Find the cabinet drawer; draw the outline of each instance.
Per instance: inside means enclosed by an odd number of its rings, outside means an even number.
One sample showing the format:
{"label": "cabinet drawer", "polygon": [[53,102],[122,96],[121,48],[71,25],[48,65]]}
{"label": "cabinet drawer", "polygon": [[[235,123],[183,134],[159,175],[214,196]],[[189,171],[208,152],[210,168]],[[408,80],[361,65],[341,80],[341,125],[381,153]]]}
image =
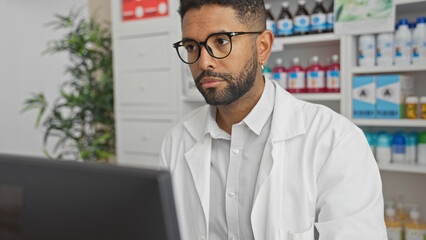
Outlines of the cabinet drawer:
{"label": "cabinet drawer", "polygon": [[119,123],[118,128],[118,138],[120,142],[120,148],[125,152],[142,153],[159,154],[160,152],[162,141],[166,134],[172,126],[172,120],[124,120]]}
{"label": "cabinet drawer", "polygon": [[170,71],[145,71],[147,72],[124,73],[119,76],[119,84],[116,84],[118,98],[117,98],[119,105],[146,105],[146,104],[159,106],[169,105],[173,101],[172,97],[174,89],[170,86],[173,85]]}
{"label": "cabinet drawer", "polygon": [[119,72],[144,69],[170,68],[170,55],[172,47],[168,40],[169,35],[165,34],[159,35],[147,36],[136,38],[126,38],[120,39],[118,45],[119,51],[114,51],[117,55],[117,63],[119,68]]}

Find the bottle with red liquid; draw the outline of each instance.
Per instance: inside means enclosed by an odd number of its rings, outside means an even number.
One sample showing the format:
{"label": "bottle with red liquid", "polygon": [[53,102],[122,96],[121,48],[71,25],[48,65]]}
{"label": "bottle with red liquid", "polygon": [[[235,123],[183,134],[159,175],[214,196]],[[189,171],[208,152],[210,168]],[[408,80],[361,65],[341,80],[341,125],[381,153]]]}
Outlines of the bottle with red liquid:
{"label": "bottle with red liquid", "polygon": [[283,62],[282,58],[277,58],[275,67],[273,70],[273,79],[277,81],[281,87],[282,86],[285,89],[287,89],[287,71],[285,67],[283,66]]}
{"label": "bottle with red liquid", "polygon": [[334,55],[333,54],[331,63],[328,67],[327,72],[327,85],[326,85],[328,93],[329,92],[340,92],[340,68],[339,57],[338,55]]}
{"label": "bottle with red liquid", "polygon": [[303,68],[300,64],[300,60],[298,57],[294,57],[292,61],[292,65],[288,71],[288,75],[289,79],[288,84],[288,91],[291,93],[301,93],[306,92],[305,77],[305,72]]}
{"label": "bottle with red liquid", "polygon": [[309,93],[321,93],[326,92],[326,88],[325,69],[319,64],[319,60],[318,56],[313,56],[311,59],[311,65],[307,68],[306,73],[307,71],[307,81],[306,85],[308,94]]}

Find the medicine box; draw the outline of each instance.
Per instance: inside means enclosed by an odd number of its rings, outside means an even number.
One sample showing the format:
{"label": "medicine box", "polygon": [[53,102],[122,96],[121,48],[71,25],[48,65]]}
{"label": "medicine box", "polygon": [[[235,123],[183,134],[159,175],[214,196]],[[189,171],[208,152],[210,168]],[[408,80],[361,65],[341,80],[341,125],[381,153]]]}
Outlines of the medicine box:
{"label": "medicine box", "polygon": [[353,79],[353,118],[375,118],[376,90],[376,76],[355,76]]}
{"label": "medicine box", "polygon": [[414,91],[414,80],[412,77],[403,75],[378,75],[377,78],[377,87],[376,94],[377,98],[376,109],[376,117],[379,118],[397,119],[401,118],[405,118],[405,98],[408,96],[413,95]]}

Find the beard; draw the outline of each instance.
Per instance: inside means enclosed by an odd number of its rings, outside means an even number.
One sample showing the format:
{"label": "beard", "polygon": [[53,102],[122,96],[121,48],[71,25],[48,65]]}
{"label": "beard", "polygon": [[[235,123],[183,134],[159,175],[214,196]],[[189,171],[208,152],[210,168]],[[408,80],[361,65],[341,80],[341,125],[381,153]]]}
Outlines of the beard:
{"label": "beard", "polygon": [[[244,95],[253,87],[255,81],[258,65],[257,60],[257,53],[255,50],[250,59],[244,66],[241,71],[237,74],[219,73],[214,72],[210,70],[203,71],[199,76],[195,78],[195,84],[197,88],[200,92],[204,98],[207,104],[216,106],[221,105],[228,105],[234,102],[240,98]],[[204,90],[200,81],[205,77],[213,77],[221,79],[229,84],[223,89],[219,89],[214,87],[205,89]]]}

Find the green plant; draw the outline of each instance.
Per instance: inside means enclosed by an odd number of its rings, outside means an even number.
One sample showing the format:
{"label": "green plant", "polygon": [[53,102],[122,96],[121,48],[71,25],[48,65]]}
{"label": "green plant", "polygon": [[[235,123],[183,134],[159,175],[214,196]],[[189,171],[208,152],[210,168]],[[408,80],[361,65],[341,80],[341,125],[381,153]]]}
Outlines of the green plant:
{"label": "green plant", "polygon": [[[48,47],[44,53],[54,54],[64,52],[69,54],[70,65],[66,67],[66,73],[72,77],[60,86],[59,97],[54,101],[52,109],[42,124],[45,129],[44,136],[44,152],[49,158],[62,159],[67,156],[88,161],[106,161],[111,156],[115,154],[115,136],[113,100],[113,75],[111,42],[111,34],[109,30],[101,25],[93,19],[88,20],[80,15],[81,10],[72,9],[68,15],[55,15],[55,20],[47,24],[56,30],[67,31],[62,38],[48,42]],[[24,111],[32,109],[39,109],[36,125],[37,128],[48,108],[48,104],[43,93],[37,93],[25,101]],[[56,142],[51,154],[46,149],[47,143],[52,137]]]}

